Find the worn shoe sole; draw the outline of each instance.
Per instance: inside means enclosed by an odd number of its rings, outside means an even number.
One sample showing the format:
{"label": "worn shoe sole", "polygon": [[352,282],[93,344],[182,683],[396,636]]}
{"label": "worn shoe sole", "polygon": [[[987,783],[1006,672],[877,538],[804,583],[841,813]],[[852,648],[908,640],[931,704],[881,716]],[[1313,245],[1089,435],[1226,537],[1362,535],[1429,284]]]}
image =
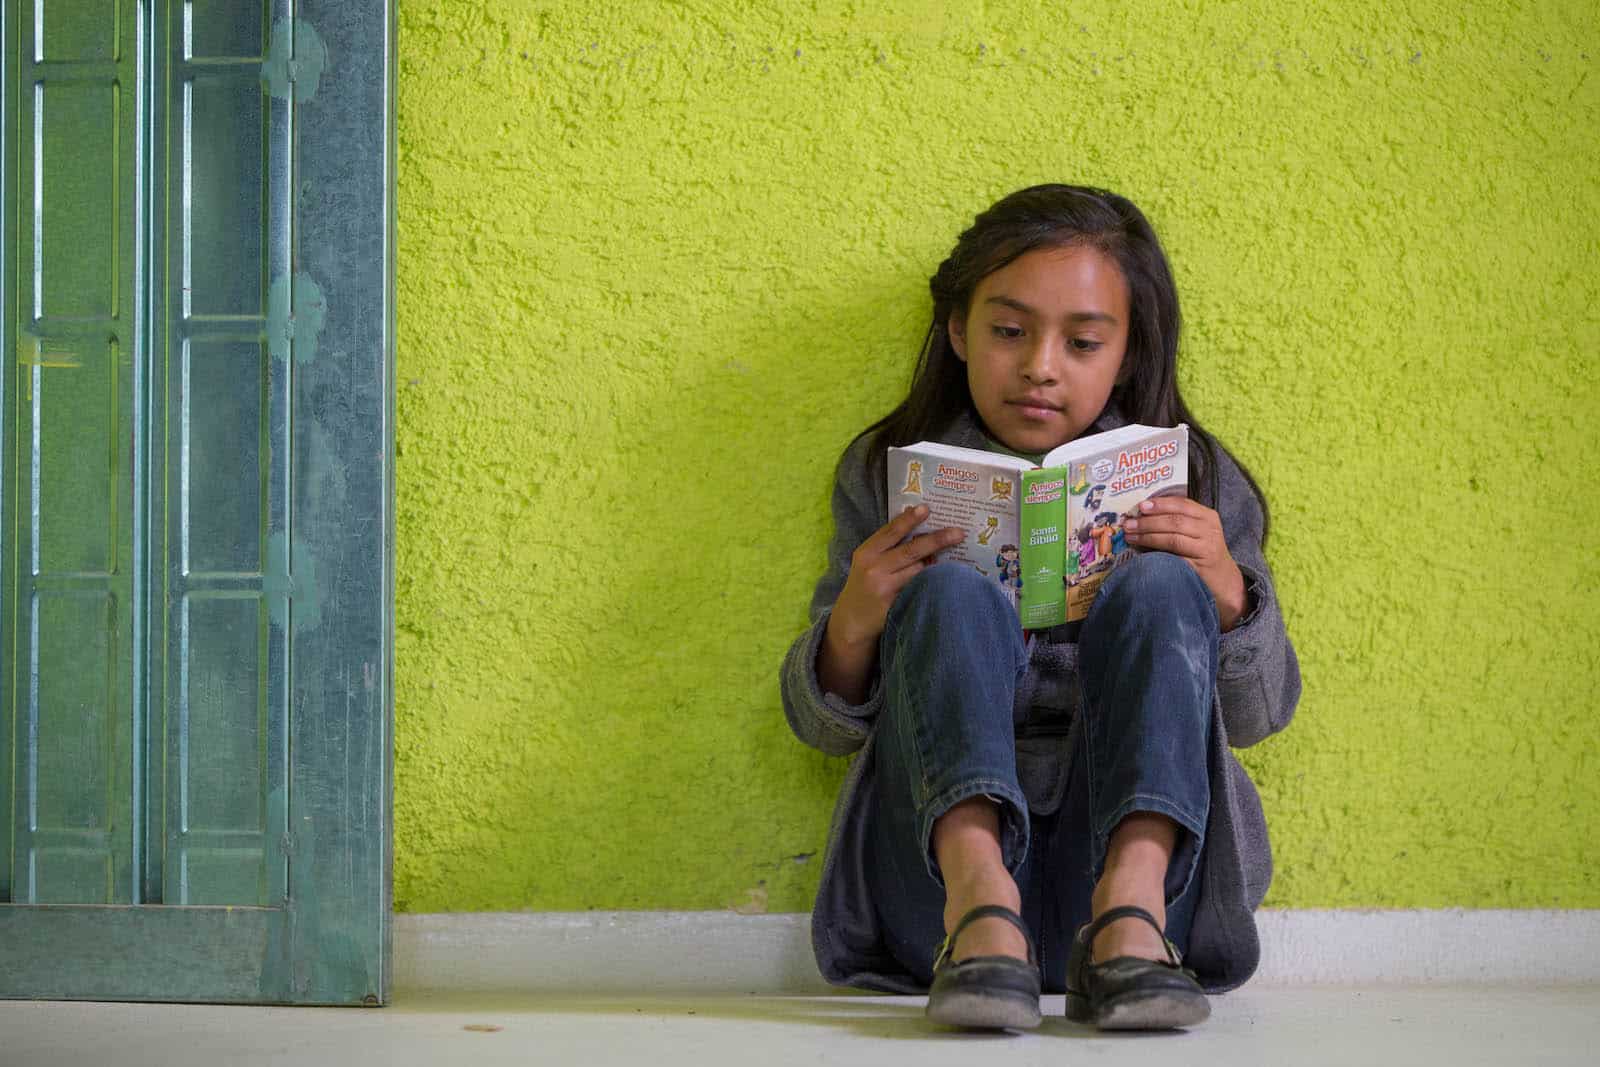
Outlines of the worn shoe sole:
{"label": "worn shoe sole", "polygon": [[1039,999],[994,991],[951,989],[929,998],[926,1015],[931,1021],[944,1025],[966,1028],[987,1029],[1034,1029],[1042,1023]]}
{"label": "worn shoe sole", "polygon": [[1210,1016],[1210,1000],[1203,993],[1170,990],[1130,991],[1100,1003],[1098,1011],[1093,1011],[1085,998],[1070,995],[1066,997],[1065,1016],[1074,1021],[1090,1023],[1103,1030],[1161,1030],[1185,1028],[1199,1024]]}

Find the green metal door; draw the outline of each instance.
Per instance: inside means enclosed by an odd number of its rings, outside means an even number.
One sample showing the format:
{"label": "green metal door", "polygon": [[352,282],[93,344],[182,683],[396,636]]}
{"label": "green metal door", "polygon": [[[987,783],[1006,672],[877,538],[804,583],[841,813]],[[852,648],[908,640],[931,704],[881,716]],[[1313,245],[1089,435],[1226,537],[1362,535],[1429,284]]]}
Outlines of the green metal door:
{"label": "green metal door", "polygon": [[391,788],[393,0],[5,0],[0,60],[4,64],[3,431],[0,445],[0,996],[376,1004],[387,998]]}

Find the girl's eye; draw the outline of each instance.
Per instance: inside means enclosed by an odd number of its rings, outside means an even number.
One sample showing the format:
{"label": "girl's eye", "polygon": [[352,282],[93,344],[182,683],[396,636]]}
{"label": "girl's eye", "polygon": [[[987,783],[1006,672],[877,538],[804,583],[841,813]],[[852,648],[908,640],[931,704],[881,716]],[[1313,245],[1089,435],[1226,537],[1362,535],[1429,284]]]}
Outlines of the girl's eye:
{"label": "girl's eye", "polygon": [[1074,338],[1071,342],[1072,347],[1076,350],[1082,352],[1092,352],[1101,347],[1103,343],[1089,338]]}
{"label": "girl's eye", "polygon": [[1016,339],[1021,337],[1023,332],[1021,328],[1012,326],[996,325],[992,327],[993,333],[998,337],[1008,340]]}

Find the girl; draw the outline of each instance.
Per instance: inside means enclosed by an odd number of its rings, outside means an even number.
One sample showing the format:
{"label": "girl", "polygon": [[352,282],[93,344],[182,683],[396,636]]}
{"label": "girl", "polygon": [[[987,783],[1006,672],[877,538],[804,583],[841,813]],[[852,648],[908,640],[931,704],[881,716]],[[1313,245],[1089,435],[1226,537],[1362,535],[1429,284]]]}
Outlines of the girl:
{"label": "girl", "polygon": [[[1255,970],[1260,952],[1253,917],[1270,881],[1271,859],[1259,796],[1229,747],[1250,745],[1286,726],[1300,693],[1299,675],[1263,554],[1267,506],[1252,478],[1191,415],[1177,389],[1178,303],[1169,266],[1152,227],[1129,200],[1097,189],[1045,184],[1016,192],[978,216],[930,281],[934,313],[907,398],[848,446],[837,468],[828,567],[812,598],[811,625],[790,648],[781,673],[786,717],[800,740],[835,756],[857,751],[836,808],[813,917],[813,945],[822,974],[833,983],[928,994],[928,1016],[946,1024],[992,1028],[1037,1026],[1041,989],[1065,992],[1067,1016],[1111,1029],[1192,1026],[1210,1013],[1205,994],[1238,986]],[[1082,623],[1025,634],[1004,592],[973,570],[937,558],[963,535],[951,528],[911,536],[927,509],[886,515],[885,449],[926,439],[1035,457],[1073,438],[1130,423],[1191,426],[1190,496],[1152,499],[1124,531],[1137,556],[1111,573]]]}

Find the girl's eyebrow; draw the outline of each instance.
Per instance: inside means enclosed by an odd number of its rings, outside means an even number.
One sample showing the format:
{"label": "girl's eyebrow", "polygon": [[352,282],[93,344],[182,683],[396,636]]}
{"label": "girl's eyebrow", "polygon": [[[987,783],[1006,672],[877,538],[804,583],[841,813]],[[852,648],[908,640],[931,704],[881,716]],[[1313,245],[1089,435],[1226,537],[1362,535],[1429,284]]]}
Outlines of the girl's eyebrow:
{"label": "girl's eyebrow", "polygon": [[[1011,308],[1027,315],[1039,317],[1040,313],[1036,309],[1021,301],[1011,297],[996,295],[988,298],[985,303],[996,304]],[[1064,317],[1070,321],[1100,321],[1114,326],[1119,321],[1112,315],[1105,312],[1089,310],[1071,312]]]}

